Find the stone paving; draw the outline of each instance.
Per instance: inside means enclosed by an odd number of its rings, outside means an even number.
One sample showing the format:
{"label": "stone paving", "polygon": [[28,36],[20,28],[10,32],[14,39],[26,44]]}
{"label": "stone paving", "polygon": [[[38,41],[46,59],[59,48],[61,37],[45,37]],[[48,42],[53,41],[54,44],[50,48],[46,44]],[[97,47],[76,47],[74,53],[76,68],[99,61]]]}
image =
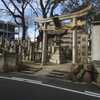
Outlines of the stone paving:
{"label": "stone paving", "polygon": [[64,64],[58,64],[60,65],[56,64],[50,64],[42,66],[43,65],[37,64],[30,64],[29,66],[33,68],[41,68],[41,70],[35,73],[34,76],[38,76],[45,75],[49,74],[52,70],[62,71],[71,72],[73,68],[73,65],[71,63],[68,63]]}
{"label": "stone paving", "polygon": [[[33,76],[39,77],[43,77],[47,76],[55,70],[58,72],[60,72],[60,71],[65,73],[70,72],[72,72],[73,68],[75,68],[75,64],[74,66],[72,63],[58,64],[51,64],[51,63],[43,66],[40,64],[26,64],[29,66],[34,69],[34,68],[38,68],[36,69],[41,68],[41,70],[34,73],[33,71],[31,74],[31,76],[33,72]],[[95,82],[93,82],[91,83],[97,86],[100,87],[100,84]],[[78,84],[84,84],[85,83],[86,85],[86,82],[82,82],[74,81],[72,82],[78,82]],[[65,81],[69,81],[71,80],[67,80]],[[55,76],[54,78],[56,78]],[[62,77],[61,79],[63,79]],[[65,80],[65,79],[64,78],[64,80]]]}

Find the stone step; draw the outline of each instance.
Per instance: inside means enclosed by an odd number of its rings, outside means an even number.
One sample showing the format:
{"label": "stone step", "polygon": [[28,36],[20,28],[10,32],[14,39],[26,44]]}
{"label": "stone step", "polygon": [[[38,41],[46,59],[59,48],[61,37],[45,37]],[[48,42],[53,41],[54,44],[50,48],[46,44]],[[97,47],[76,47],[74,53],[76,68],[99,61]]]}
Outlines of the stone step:
{"label": "stone step", "polygon": [[100,67],[100,64],[94,64],[95,67]]}
{"label": "stone step", "polygon": [[31,71],[21,71],[21,73],[29,74],[33,74],[35,72]]}
{"label": "stone step", "polygon": [[62,79],[63,78],[64,80],[64,76],[60,75],[58,75],[48,74],[47,76],[49,77],[58,78]]}
{"label": "stone step", "polygon": [[60,76],[64,75],[64,73],[56,72],[51,72],[50,74],[58,75],[62,75]]}
{"label": "stone step", "polygon": [[62,78],[64,79],[65,78],[65,74],[69,72],[65,71],[54,70],[51,72],[46,76],[57,78],[63,79]]}
{"label": "stone step", "polygon": [[31,67],[30,68],[26,68],[27,71],[32,71],[36,72],[41,70],[43,68],[36,68],[32,67],[34,68]]}
{"label": "stone step", "polygon": [[69,73],[69,72],[62,70],[53,70],[53,72],[57,72],[67,74],[65,73]]}
{"label": "stone step", "polygon": [[100,65],[100,61],[93,61],[93,64]]}

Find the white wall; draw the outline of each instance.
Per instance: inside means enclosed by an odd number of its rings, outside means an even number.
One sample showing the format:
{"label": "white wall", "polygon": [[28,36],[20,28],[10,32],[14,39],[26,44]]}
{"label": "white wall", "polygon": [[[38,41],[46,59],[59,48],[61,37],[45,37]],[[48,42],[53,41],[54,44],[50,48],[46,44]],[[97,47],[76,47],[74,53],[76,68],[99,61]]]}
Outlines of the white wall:
{"label": "white wall", "polygon": [[94,25],[92,31],[92,54],[91,57],[92,55],[92,60],[95,60],[100,61],[100,25]]}

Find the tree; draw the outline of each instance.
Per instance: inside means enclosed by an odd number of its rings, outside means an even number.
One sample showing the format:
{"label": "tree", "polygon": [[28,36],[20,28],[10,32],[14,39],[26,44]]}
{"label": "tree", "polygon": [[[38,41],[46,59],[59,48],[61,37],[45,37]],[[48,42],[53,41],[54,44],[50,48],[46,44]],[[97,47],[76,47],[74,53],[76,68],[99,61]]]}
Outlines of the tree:
{"label": "tree", "polygon": [[99,11],[100,7],[100,0],[90,0],[93,2],[95,9]]}
{"label": "tree", "polygon": [[43,18],[45,18],[49,16],[54,16],[53,10],[54,12],[54,10],[58,5],[60,3],[65,0],[1,0],[5,7],[7,11],[7,14],[9,11],[9,15],[11,15],[14,19],[17,24],[21,26],[22,26],[22,31],[23,29],[22,35],[22,39],[25,39],[27,28],[28,26],[26,21],[26,17],[25,12],[26,14],[26,9],[30,6],[33,11],[34,16],[32,17],[37,16],[43,16]]}
{"label": "tree", "polygon": [[89,3],[86,3],[90,1],[91,0],[68,0],[64,2],[63,5],[63,13],[66,13],[64,14],[76,11],[80,9],[85,5]]}
{"label": "tree", "polygon": [[[33,0],[33,4],[38,6],[33,9],[33,12],[35,8],[37,12],[41,14],[38,16],[43,16],[41,17],[45,18],[49,16],[54,16],[53,12],[54,14],[54,10],[58,5],[58,4],[64,1],[65,0]],[[33,5],[32,4],[32,6],[33,6]]]}
{"label": "tree", "polygon": [[8,11],[11,16],[13,16],[14,19],[16,23],[22,27],[22,32],[23,30],[22,35],[22,39],[25,39],[27,29],[27,25],[25,17],[25,11],[29,4],[32,0],[1,0],[4,5]]}
{"label": "tree", "polygon": [[100,8],[100,0],[65,0],[65,2],[63,4],[63,12],[66,13],[78,10],[80,9],[89,3],[91,3],[92,4],[94,9],[99,10]]}

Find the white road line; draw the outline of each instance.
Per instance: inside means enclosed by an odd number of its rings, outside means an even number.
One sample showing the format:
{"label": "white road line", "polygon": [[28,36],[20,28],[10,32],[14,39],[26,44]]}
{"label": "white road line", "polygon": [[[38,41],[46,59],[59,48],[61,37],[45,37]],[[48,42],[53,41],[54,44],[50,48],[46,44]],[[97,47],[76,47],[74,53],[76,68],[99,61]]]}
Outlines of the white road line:
{"label": "white road line", "polygon": [[24,82],[37,84],[42,84],[42,82],[40,81],[28,79],[23,78],[11,77],[12,80],[20,81],[24,81]]}
{"label": "white road line", "polygon": [[85,91],[81,92],[83,91],[79,91],[71,89],[60,87],[47,84],[45,84],[40,81],[29,79],[22,78],[14,77],[8,77],[0,76],[0,79],[5,79],[17,81],[28,83],[36,84],[42,86],[49,87],[61,90],[68,91],[74,93],[82,94],[88,96],[95,97],[96,98],[100,98],[100,93],[96,93],[89,91]]}
{"label": "white road line", "polygon": [[99,96],[100,98],[100,93],[97,93],[89,91],[85,91],[85,93],[91,94],[97,96]]}

